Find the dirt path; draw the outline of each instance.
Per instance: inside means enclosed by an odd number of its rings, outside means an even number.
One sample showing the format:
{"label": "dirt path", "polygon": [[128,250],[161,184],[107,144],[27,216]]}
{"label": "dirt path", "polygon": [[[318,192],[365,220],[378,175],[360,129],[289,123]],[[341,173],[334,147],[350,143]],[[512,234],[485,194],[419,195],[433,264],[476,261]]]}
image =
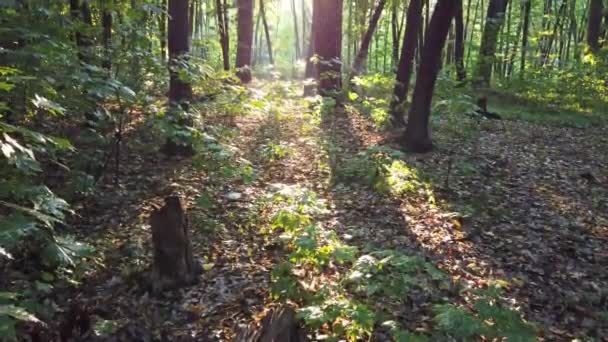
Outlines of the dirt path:
{"label": "dirt path", "polygon": [[[441,149],[427,156],[405,155],[405,164],[432,176],[433,204],[427,192],[396,197],[375,191],[367,186],[339,178],[348,162],[370,147],[383,143],[383,138],[366,119],[349,109],[339,108],[325,115],[313,114],[299,96],[300,84],[271,82],[252,85],[253,113],[235,119],[237,156],[248,160],[257,177],[250,183],[239,180],[216,183],[206,173],[192,169],[190,160],[167,160],[159,154],[148,152],[147,126],[140,127],[123,157],[127,167],[122,176],[122,188],[108,185],[99,203],[92,203],[80,227],[92,229],[88,239],[101,253],[97,272],[93,273],[76,294],[61,301],[82,303],[93,313],[96,320],[106,319],[119,323],[115,336],[122,340],[144,340],[164,337],[173,340],[232,340],[239,329],[260,318],[275,302],[270,299],[271,271],[287,257],[275,234],[263,232],[272,215],[263,202],[279,185],[302,187],[316,192],[329,210],[313,218],[344,241],[363,250],[391,250],[422,258],[438,266],[451,280],[472,288],[483,288],[500,280],[507,284],[504,299],[538,325],[546,341],[586,336],[600,338],[608,335],[608,292],[608,254],[604,253],[608,237],[608,209],[606,184],[593,184],[580,177],[588,172],[604,183],[607,177],[605,127],[584,131],[540,127],[511,122],[482,131],[481,146],[462,145],[462,166],[456,160],[449,188],[443,186],[449,155]],[[136,275],[150,263],[148,216],[152,206],[170,192],[179,192],[191,209],[194,251],[206,266],[200,284],[162,298],[151,298],[137,283]],[[389,313],[402,327],[421,333],[433,332],[432,307],[436,296],[414,291],[402,302],[380,301],[369,305]],[[464,298],[451,289],[441,289],[443,295],[464,306],[471,305],[471,298]],[[211,204],[201,209],[197,202],[203,195],[214,199]],[[474,164],[474,171],[466,172],[465,163]],[[462,214],[464,206],[470,210],[469,217]],[[377,340],[386,339],[385,335],[375,334]],[[589,135],[598,138],[588,142]]]}

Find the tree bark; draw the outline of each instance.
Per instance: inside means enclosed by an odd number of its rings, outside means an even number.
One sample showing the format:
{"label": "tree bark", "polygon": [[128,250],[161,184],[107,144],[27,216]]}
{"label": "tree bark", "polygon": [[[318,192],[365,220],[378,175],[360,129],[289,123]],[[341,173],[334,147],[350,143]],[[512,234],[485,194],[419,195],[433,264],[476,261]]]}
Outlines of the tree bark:
{"label": "tree bark", "polygon": [[456,77],[458,81],[464,81],[466,77],[466,72],[464,64],[464,42],[465,36],[463,18],[463,0],[453,0],[458,2],[456,15],[455,16],[455,38],[454,55],[456,67]]}
{"label": "tree bark", "polygon": [[524,77],[526,66],[526,58],[528,46],[529,29],[532,0],[524,0],[524,11],[522,39],[521,53],[520,66],[520,79]]}
{"label": "tree bark", "polygon": [[251,73],[251,55],[253,39],[253,0],[237,0],[238,42],[236,60],[237,75],[243,83],[250,83],[252,78]]}
{"label": "tree bark", "polygon": [[158,20],[159,20],[159,33],[161,60],[163,63],[166,62],[167,54],[166,50],[167,42],[166,28],[167,22],[167,18],[166,14],[167,8],[167,0],[162,0],[161,6],[162,6],[161,10],[162,10]]}
{"label": "tree bark", "polygon": [[190,84],[180,79],[178,75],[178,69],[180,65],[180,60],[186,59],[190,49],[188,36],[189,32],[188,9],[188,0],[169,0],[169,9],[168,42],[170,73],[170,80],[169,101],[175,103],[181,103],[190,100],[192,96],[192,89]]}
{"label": "tree bark", "polygon": [[291,7],[293,18],[294,27],[295,39],[295,54],[296,60],[301,58],[300,39],[299,31],[298,26],[298,21],[295,0],[291,0]]}
{"label": "tree bark", "polygon": [[224,70],[230,70],[229,44],[229,37],[227,17],[227,9],[225,0],[222,4],[222,0],[216,0],[216,9],[217,23],[220,43],[222,51],[223,65]]}
{"label": "tree bark", "polygon": [[403,127],[405,123],[403,118],[404,110],[403,105],[406,100],[413,67],[413,63],[418,43],[418,35],[422,25],[422,0],[411,0],[408,7],[405,32],[401,49],[401,55],[397,69],[396,82],[394,89],[394,99],[391,105],[391,122],[394,127]]}
{"label": "tree bark", "polygon": [[367,30],[362,38],[361,43],[353,64],[351,78],[358,75],[362,72],[363,65],[368,56],[370,42],[375,31],[383,10],[386,4],[386,0],[379,0],[374,11]]}
{"label": "tree bark", "polygon": [[274,64],[274,60],[272,47],[270,35],[269,28],[267,21],[264,3],[264,0],[260,0],[260,11],[261,13],[263,26],[265,34],[269,59],[269,63],[272,65]]}
{"label": "tree bark", "polygon": [[413,152],[427,152],[432,149],[432,145],[429,122],[431,111],[431,104],[436,81],[441,65],[441,52],[444,46],[451,23],[451,22],[457,11],[458,3],[453,0],[438,0],[428,29],[425,35],[425,42],[422,53],[421,63],[417,78],[413,96],[412,105],[409,112],[408,119],[408,125],[403,137],[403,143],[406,148]]}
{"label": "tree bark", "polygon": [[601,26],[603,14],[603,0],[591,0],[589,8],[589,16],[587,30],[587,44],[589,48],[592,53],[597,53],[601,48],[599,39],[601,34]]}
{"label": "tree bark", "polygon": [[112,43],[112,12],[107,8],[105,8],[102,15],[102,38],[104,50],[104,58],[102,63],[102,67],[106,69],[109,73],[112,65],[112,51],[111,47]]}
{"label": "tree bark", "polygon": [[487,12],[485,25],[480,48],[479,59],[475,79],[475,85],[479,87],[489,87],[491,82],[492,68],[495,58],[496,46],[498,35],[504,21],[505,13],[508,0],[490,0]]}
{"label": "tree bark", "polygon": [[202,272],[202,267],[194,259],[188,229],[187,218],[179,197],[175,196],[166,197],[164,206],[153,211],[150,216],[150,222],[154,252],[154,260],[150,282],[153,294],[159,294],[164,291],[195,283],[196,279]]}
{"label": "tree bark", "polygon": [[331,95],[332,93],[341,89],[341,63],[342,27],[342,0],[315,0],[314,5],[316,6],[315,11],[318,15],[318,20],[313,28],[315,33],[314,44],[314,52],[319,58],[318,66],[319,72],[319,82],[318,86],[319,92],[322,96]]}

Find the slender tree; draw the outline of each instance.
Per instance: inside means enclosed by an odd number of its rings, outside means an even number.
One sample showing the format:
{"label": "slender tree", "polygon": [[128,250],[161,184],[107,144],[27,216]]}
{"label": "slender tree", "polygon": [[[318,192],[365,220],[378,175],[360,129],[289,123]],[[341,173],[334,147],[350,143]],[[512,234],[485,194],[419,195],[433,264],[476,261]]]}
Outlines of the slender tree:
{"label": "slender tree", "polygon": [[520,64],[520,78],[524,77],[526,66],[526,56],[528,48],[528,41],[530,22],[530,17],[532,5],[532,0],[524,0],[523,9],[523,25],[521,53]]}
{"label": "slender tree", "polygon": [[166,50],[167,42],[167,35],[166,31],[167,23],[167,17],[166,13],[167,9],[167,0],[162,0],[161,5],[161,12],[158,18],[159,33],[160,47],[161,60],[163,63],[166,62],[167,54]]}
{"label": "slender tree", "polygon": [[600,45],[601,27],[603,12],[603,0],[590,0],[589,11],[589,16],[587,30],[587,44],[589,48],[592,53],[597,53],[601,47]]}
{"label": "slender tree", "polygon": [[408,89],[413,69],[413,63],[418,43],[418,37],[422,24],[422,0],[411,0],[407,9],[407,17],[404,37],[401,49],[401,55],[397,69],[396,82],[394,89],[394,99],[391,105],[391,122],[394,127],[400,127],[404,126],[403,112],[403,104],[407,98]]}
{"label": "slender tree", "polygon": [[295,0],[291,0],[291,7],[293,18],[294,31],[295,35],[294,34],[295,40],[295,55],[296,59],[301,59],[300,38],[298,26],[298,20],[296,8]]}
{"label": "slender tree", "polygon": [[359,75],[362,71],[363,65],[368,56],[370,42],[374,33],[385,6],[387,0],[379,0],[376,6],[369,24],[368,28],[363,37],[352,67],[352,72],[351,77]]}
{"label": "slender tree", "polygon": [[492,69],[494,63],[498,34],[500,32],[504,19],[508,0],[490,0],[487,12],[485,24],[481,42],[478,65],[476,70],[475,81],[475,86],[487,87],[490,85]]}
{"label": "slender tree", "polygon": [[270,35],[269,26],[267,21],[265,8],[264,4],[264,0],[260,0],[260,10],[266,41],[267,50],[268,52],[269,62],[272,66],[274,64],[274,60],[272,47]]}
{"label": "slender tree", "polygon": [[438,0],[435,7],[432,18],[425,36],[425,41],[422,53],[422,57],[414,91],[413,98],[408,117],[408,125],[403,137],[403,144],[409,150],[415,152],[426,152],[432,150],[432,145],[429,122],[431,111],[431,104],[436,81],[441,65],[441,52],[444,47],[448,32],[453,18],[456,14],[458,6],[458,2],[453,0]]}
{"label": "slender tree", "polygon": [[248,83],[252,80],[251,71],[251,62],[253,38],[253,0],[237,0],[237,9],[238,31],[237,29],[238,41],[237,52],[235,65],[237,69],[237,74],[243,83]]}
{"label": "slender tree", "polygon": [[457,7],[457,11],[455,17],[455,35],[454,52],[454,56],[456,67],[456,73],[458,81],[463,81],[466,77],[466,72],[464,64],[464,46],[465,34],[463,21],[463,7],[462,0],[453,0],[458,2]]}
{"label": "slender tree", "polygon": [[229,43],[229,31],[227,13],[227,7],[226,0],[222,4],[222,0],[216,0],[216,9],[217,23],[220,43],[222,51],[223,65],[224,70],[230,70]]}

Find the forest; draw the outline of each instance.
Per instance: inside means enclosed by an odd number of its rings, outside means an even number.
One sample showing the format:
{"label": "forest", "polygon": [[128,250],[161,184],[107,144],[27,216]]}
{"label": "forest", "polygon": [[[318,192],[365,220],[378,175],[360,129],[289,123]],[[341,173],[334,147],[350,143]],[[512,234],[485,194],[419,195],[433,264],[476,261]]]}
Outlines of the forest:
{"label": "forest", "polygon": [[608,0],[0,0],[0,341],[242,341],[246,342],[355,341],[608,341]]}

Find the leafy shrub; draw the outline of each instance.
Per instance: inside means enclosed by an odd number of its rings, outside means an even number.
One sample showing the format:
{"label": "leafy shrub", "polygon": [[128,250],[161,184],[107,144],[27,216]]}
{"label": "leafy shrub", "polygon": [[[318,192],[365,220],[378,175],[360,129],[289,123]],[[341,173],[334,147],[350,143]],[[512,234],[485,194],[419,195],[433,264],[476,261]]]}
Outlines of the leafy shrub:
{"label": "leafy shrub", "polygon": [[536,335],[535,326],[523,320],[518,312],[503,306],[500,302],[500,289],[495,287],[476,292],[480,297],[475,301],[472,312],[452,304],[437,305],[435,308],[436,313],[435,320],[439,329],[447,334],[460,339],[471,339],[481,335],[490,338],[507,338],[508,341],[536,341]]}
{"label": "leafy shrub", "polygon": [[400,196],[410,193],[419,193],[427,196],[431,196],[431,189],[430,184],[422,179],[416,169],[409,166],[401,159],[405,157],[404,153],[385,146],[374,146],[360,153],[355,157],[344,161],[335,177],[338,182],[359,182],[380,192],[389,193],[396,196]]}

